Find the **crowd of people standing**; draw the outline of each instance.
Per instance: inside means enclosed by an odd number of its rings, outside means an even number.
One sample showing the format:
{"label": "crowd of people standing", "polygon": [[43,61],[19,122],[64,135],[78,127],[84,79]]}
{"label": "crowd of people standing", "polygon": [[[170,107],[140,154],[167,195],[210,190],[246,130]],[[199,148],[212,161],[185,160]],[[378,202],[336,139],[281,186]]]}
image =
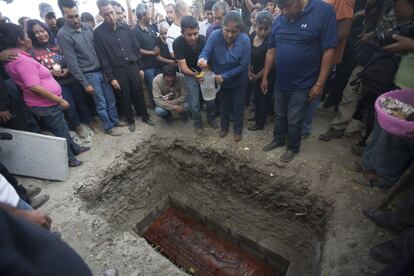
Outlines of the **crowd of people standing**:
{"label": "crowd of people standing", "polygon": [[[84,126],[98,133],[100,124],[105,133],[112,136],[121,136],[120,127],[127,127],[131,133],[136,129],[134,112],[146,124],[153,126],[148,109],[154,108],[155,114],[163,119],[166,124],[171,124],[176,114],[185,123],[191,118],[196,135],[203,135],[203,118],[201,110],[205,110],[208,128],[218,129],[218,137],[227,137],[232,122],[234,142],[241,142],[245,120],[245,110],[248,106],[252,112],[247,130],[259,132],[264,129],[269,115],[274,115],[273,138],[262,150],[269,151],[279,147],[287,147],[279,161],[291,162],[299,152],[302,139],[307,139],[312,133],[313,119],[318,108],[332,108],[337,112],[327,131],[318,137],[322,144],[362,130],[364,134],[359,142],[351,147],[351,151],[362,160],[352,168],[360,173],[356,179],[360,183],[383,188],[390,188],[395,184],[414,159],[414,145],[412,141],[386,132],[376,121],[374,103],[381,94],[394,89],[414,89],[414,0],[264,0],[223,1],[207,0],[203,7],[204,11],[181,0],[168,4],[160,1],[166,13],[165,17],[154,9],[154,3],[140,3],[133,11],[128,0],[126,9],[117,1],[97,0],[99,13],[96,17],[86,12],[81,14],[75,0],[58,0],[61,19],[48,3],[39,4],[40,15],[43,21],[22,17],[16,25],[0,14],[0,124],[5,127],[34,132],[45,130],[66,139],[68,146],[68,165],[75,168],[83,163],[75,157],[91,148],[79,145],[72,139],[69,130],[75,131],[81,138],[85,136]],[[202,99],[201,85],[212,72],[217,92],[216,99]],[[372,210],[365,215],[380,225],[389,224],[391,215]],[[393,227],[400,229],[414,225],[413,218],[404,217],[404,221]],[[380,248],[376,256],[387,249]],[[220,116],[220,125],[215,121]]]}

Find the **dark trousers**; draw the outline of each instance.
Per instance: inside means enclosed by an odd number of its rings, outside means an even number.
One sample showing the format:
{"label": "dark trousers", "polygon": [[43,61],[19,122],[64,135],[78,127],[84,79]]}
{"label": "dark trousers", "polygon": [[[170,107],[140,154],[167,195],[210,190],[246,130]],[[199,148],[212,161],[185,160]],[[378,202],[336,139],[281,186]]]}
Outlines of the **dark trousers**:
{"label": "dark trousers", "polygon": [[6,123],[1,123],[0,125],[4,127],[18,130],[35,132],[37,133],[41,132],[38,123],[28,109],[22,98],[20,90],[18,88],[10,78],[3,83],[8,95],[9,104],[7,107],[12,116],[11,120]]}
{"label": "dark trousers", "polygon": [[272,108],[273,88],[273,82],[269,82],[269,88],[267,93],[263,94],[260,87],[261,81],[263,79],[258,79],[254,84],[254,96],[256,108],[255,107],[255,112],[256,126],[260,127],[264,127],[266,120],[267,117],[269,113]]}
{"label": "dark trousers", "polygon": [[233,130],[235,134],[242,134],[244,113],[246,89],[247,81],[238,86],[230,89],[226,88],[221,88],[219,92],[220,107],[221,129],[228,132],[230,120],[230,114],[233,113]]}
{"label": "dark trousers", "polygon": [[287,148],[294,152],[299,152],[302,133],[302,125],[305,117],[308,100],[309,89],[288,91],[290,90],[283,90],[276,88],[275,91],[275,112],[276,116],[274,130],[274,138],[279,143],[285,143],[287,136]]}
{"label": "dark trousers", "polygon": [[134,105],[135,110],[138,116],[141,116],[143,121],[149,118],[146,107],[142,89],[141,82],[139,75],[139,71],[137,65],[132,64],[127,66],[119,68],[114,68],[114,75],[116,79],[119,83],[122,91],[115,91],[115,93],[119,93],[120,106],[123,114],[129,123],[133,123],[135,121],[133,117],[132,105]]}
{"label": "dark trousers", "polygon": [[92,112],[89,108],[86,97],[86,93],[82,87],[78,82],[73,82],[73,83],[62,85],[62,95],[65,100],[67,100],[71,107],[67,110],[65,110],[65,117],[68,122],[69,128],[72,129],[80,125],[80,122],[87,124],[89,124],[92,122],[93,118]]}
{"label": "dark trousers", "polygon": [[55,136],[59,137],[66,138],[67,145],[68,159],[70,161],[75,159],[74,155],[80,150],[80,146],[74,142],[69,133],[69,128],[64,118],[63,112],[63,108],[58,105],[47,107],[30,107],[30,110],[34,115],[37,118],[43,123],[44,123],[48,131],[52,132]]}

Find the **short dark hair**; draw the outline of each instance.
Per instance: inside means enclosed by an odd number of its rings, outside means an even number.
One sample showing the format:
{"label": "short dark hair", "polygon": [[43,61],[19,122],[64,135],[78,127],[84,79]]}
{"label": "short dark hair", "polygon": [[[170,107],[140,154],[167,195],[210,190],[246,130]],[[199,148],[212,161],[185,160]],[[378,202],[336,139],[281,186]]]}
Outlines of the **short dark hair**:
{"label": "short dark hair", "polygon": [[99,10],[103,7],[105,7],[109,5],[112,5],[110,1],[108,0],[98,0],[96,3]]}
{"label": "short dark hair", "polygon": [[95,20],[92,14],[88,12],[83,12],[80,17],[81,22],[95,22]]}
{"label": "short dark hair", "polygon": [[77,2],[74,0],[58,0],[58,4],[60,11],[61,9],[62,15],[63,13],[63,8],[70,8],[77,7]]}
{"label": "short dark hair", "polygon": [[162,69],[162,73],[164,77],[167,76],[174,77],[176,76],[176,72],[177,68],[176,65],[172,65],[168,64],[170,65],[165,65]]}
{"label": "short dark hair", "polygon": [[227,26],[229,22],[235,22],[236,24],[236,26],[241,32],[244,28],[244,26],[242,18],[238,12],[234,11],[229,11],[224,17],[223,22],[223,26]]}
{"label": "short dark hair", "polygon": [[198,28],[199,28],[198,22],[194,17],[190,16],[184,16],[181,21],[181,32],[184,33],[186,29],[191,28],[191,29]]}
{"label": "short dark hair", "polygon": [[273,20],[273,16],[269,11],[265,10],[266,11],[262,11],[259,13],[258,14],[256,18],[256,24],[259,25],[265,24],[266,25],[272,25]]}
{"label": "short dark hair", "polygon": [[122,5],[118,2],[113,0],[111,0],[110,3],[113,7],[114,6],[120,7],[123,12],[124,10],[124,9]]}
{"label": "short dark hair", "polygon": [[23,28],[18,25],[11,23],[5,23],[0,25],[0,51],[6,50],[7,49],[14,48],[18,46],[18,39],[24,39],[25,35]]}
{"label": "short dark hair", "polygon": [[215,1],[213,0],[207,0],[204,5],[204,11],[212,11],[213,5],[214,7]]}
{"label": "short dark hair", "polygon": [[31,40],[33,45],[35,48],[39,48],[44,47],[38,41],[33,30],[33,26],[38,25],[39,25],[46,30],[49,36],[48,44],[51,45],[55,44],[54,43],[54,37],[50,30],[48,28],[46,24],[36,19],[32,19],[27,21],[27,32],[28,36]]}
{"label": "short dark hair", "polygon": [[61,18],[57,18],[56,21],[56,25],[58,30],[63,27],[65,22],[63,17],[59,17]]}

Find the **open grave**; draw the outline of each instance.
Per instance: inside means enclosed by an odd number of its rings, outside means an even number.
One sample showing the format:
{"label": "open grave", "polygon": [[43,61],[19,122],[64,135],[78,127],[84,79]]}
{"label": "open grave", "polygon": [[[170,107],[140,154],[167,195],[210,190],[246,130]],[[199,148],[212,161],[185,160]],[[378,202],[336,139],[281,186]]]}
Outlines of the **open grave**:
{"label": "open grave", "polygon": [[[171,251],[188,251],[189,247],[195,252],[193,262],[203,261],[197,255],[209,260],[214,259],[215,265],[222,268],[223,275],[256,275],[246,268],[245,264],[238,263],[242,258],[230,258],[234,252],[226,252],[226,248],[231,248],[244,256],[248,255],[255,260],[257,266],[271,268],[269,275],[318,275],[319,268],[331,202],[311,192],[305,184],[305,179],[280,175],[276,172],[272,174],[225,151],[221,152],[211,149],[200,149],[178,141],[156,142],[147,140],[139,144],[134,150],[124,154],[108,167],[85,179],[84,184],[78,188],[77,193],[86,204],[88,212],[95,214],[107,221],[115,231],[122,232],[134,229],[138,238],[145,238],[159,252],[187,273],[197,275],[213,275],[210,270],[202,270],[203,264],[198,267],[179,260],[183,253]],[[170,244],[164,240],[156,244],[149,238],[148,231],[171,208],[178,212],[192,221],[188,227],[194,229],[187,233],[187,246],[180,240],[175,240],[177,247],[163,248],[162,244]],[[155,236],[162,239],[160,232],[179,234],[183,223],[172,223],[169,230],[157,229]],[[216,254],[219,247],[221,254]],[[209,240],[207,248],[205,240]],[[161,222],[157,227],[163,227]]]}

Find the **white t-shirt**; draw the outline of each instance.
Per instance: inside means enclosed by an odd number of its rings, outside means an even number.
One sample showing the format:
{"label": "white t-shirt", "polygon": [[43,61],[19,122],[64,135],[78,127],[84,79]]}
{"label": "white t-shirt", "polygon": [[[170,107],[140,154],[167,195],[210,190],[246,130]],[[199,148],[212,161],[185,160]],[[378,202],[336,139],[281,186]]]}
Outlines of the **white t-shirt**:
{"label": "white t-shirt", "polygon": [[13,187],[7,180],[4,176],[0,174],[0,203],[6,204],[11,206],[13,207],[17,207],[18,202],[20,198],[19,196]]}
{"label": "white t-shirt", "polygon": [[204,35],[202,36],[206,36],[206,32],[208,28],[211,24],[211,22],[210,24],[206,18],[205,20],[199,23],[199,34]]}
{"label": "white t-shirt", "polygon": [[173,23],[169,28],[167,34],[166,43],[167,41],[168,48],[170,53],[173,53],[173,43],[176,38],[181,35],[181,27]]}

